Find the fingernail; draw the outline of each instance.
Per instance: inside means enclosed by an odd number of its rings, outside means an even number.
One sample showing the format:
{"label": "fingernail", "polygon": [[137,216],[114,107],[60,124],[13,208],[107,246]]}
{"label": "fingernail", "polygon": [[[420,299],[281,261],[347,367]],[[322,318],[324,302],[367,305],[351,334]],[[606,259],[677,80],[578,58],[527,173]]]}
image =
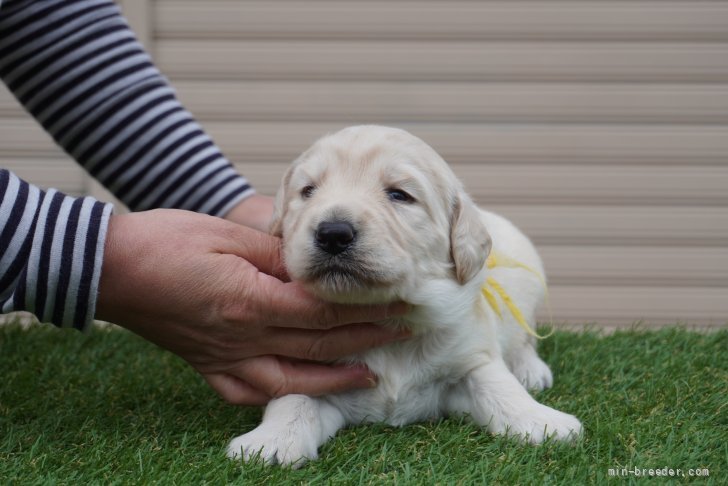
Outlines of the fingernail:
{"label": "fingernail", "polygon": [[352,368],[365,373],[362,377],[363,379],[361,383],[365,385],[370,388],[375,388],[378,384],[378,380],[377,376],[373,374],[369,368],[365,365],[361,363],[355,363],[357,364],[347,365]]}

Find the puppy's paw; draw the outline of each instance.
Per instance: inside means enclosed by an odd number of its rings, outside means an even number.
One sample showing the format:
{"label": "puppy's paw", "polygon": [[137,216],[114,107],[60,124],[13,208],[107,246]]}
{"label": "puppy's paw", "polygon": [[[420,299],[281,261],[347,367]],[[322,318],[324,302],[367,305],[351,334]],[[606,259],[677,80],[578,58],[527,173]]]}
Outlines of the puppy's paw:
{"label": "puppy's paw", "polygon": [[553,378],[552,373],[548,365],[538,356],[533,348],[530,347],[510,363],[510,369],[513,374],[526,389],[540,391],[552,386],[553,382]]}
{"label": "puppy's paw", "polygon": [[550,437],[556,440],[565,441],[574,441],[581,435],[582,425],[576,417],[543,405],[539,404],[536,406],[508,422],[492,423],[495,432],[515,436],[533,444],[540,444]]}
{"label": "puppy's paw", "polygon": [[260,426],[252,431],[236,438],[231,441],[227,449],[227,456],[231,459],[243,459],[246,463],[259,459],[270,465],[277,464],[291,466],[298,468],[304,465],[309,460],[317,459],[317,444],[313,439],[304,437],[297,437],[291,434],[289,429],[281,427],[274,427]]}

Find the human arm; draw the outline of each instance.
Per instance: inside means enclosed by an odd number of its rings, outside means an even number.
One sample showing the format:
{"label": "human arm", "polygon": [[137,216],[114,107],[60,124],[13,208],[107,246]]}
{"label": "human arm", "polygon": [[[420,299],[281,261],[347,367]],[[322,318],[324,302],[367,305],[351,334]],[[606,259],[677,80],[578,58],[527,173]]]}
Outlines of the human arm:
{"label": "human arm", "polygon": [[224,217],[226,220],[247,226],[263,232],[269,231],[274,209],[274,200],[271,196],[266,196],[256,193],[244,199],[231,209]]}
{"label": "human arm", "polygon": [[246,180],[240,176],[190,114],[178,101],[174,91],[130,30],[117,5],[109,0],[56,0],[36,1],[29,0],[4,4],[0,8],[0,77],[20,102],[66,152],[109,189],[133,211],[172,206],[222,217],[254,192]]}

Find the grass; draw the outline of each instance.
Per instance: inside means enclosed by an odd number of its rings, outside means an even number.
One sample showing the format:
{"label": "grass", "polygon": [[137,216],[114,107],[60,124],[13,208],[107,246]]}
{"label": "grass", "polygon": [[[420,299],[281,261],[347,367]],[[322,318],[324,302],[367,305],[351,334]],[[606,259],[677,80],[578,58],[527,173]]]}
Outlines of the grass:
{"label": "grass", "polygon": [[[554,370],[555,388],[538,394],[538,400],[577,415],[585,425],[585,437],[574,446],[552,443],[536,448],[489,435],[466,421],[453,419],[395,429],[382,425],[354,427],[340,433],[320,450],[321,459],[299,470],[233,462],[224,459],[224,448],[229,439],[256,426],[261,410],[225,405],[185,363],[125,331],[97,330],[87,335],[42,326],[24,330],[13,326],[0,326],[0,369],[4,374],[0,393],[0,483],[5,484],[343,484],[587,484],[644,482],[644,477],[609,478],[608,468],[680,468],[686,476],[678,482],[695,481],[724,484],[728,476],[728,329],[706,335],[672,328],[653,332],[630,330],[606,336],[558,332],[541,344],[541,354]],[[707,468],[711,476],[697,479],[687,476],[689,468]]]}

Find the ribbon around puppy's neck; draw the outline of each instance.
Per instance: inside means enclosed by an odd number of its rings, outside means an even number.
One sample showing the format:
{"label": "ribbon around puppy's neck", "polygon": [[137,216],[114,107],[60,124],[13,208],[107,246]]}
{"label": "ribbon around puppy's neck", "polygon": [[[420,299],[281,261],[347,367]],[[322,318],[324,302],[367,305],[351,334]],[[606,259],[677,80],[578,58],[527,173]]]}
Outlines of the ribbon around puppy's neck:
{"label": "ribbon around puppy's neck", "polygon": [[[539,339],[544,339],[553,334],[553,329],[547,335],[543,336],[536,333],[526,320],[521,311],[511,297],[495,278],[489,276],[486,280],[485,284],[481,287],[481,291],[489,305],[497,315],[501,318],[503,317],[498,300],[497,295],[521,327],[529,334]],[[527,265],[508,256],[492,250],[489,255],[486,261],[486,268],[491,269],[497,266],[525,270],[537,276],[546,291],[546,298],[548,301],[548,289],[544,278],[539,272]]]}

